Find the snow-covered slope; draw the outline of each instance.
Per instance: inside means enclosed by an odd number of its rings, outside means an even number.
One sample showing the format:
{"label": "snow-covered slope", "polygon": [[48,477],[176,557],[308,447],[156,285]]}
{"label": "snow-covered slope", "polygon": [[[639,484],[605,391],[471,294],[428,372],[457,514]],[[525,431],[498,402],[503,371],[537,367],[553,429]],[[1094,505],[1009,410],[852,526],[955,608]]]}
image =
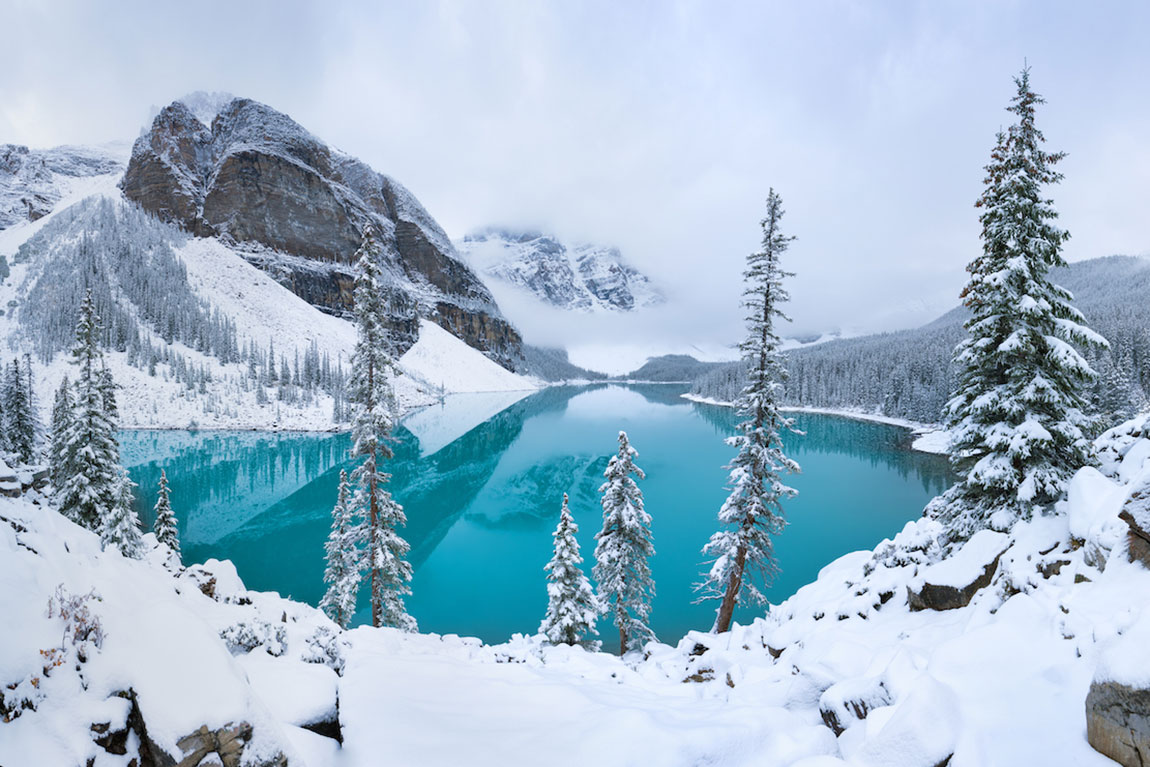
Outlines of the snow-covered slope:
{"label": "snow-covered slope", "polygon": [[489,229],[466,236],[455,245],[463,257],[483,275],[498,297],[499,289],[507,287],[530,295],[550,306],[584,312],[599,311],[632,311],[662,303],[663,297],[648,277],[624,262],[618,249],[596,245],[563,243],[554,236],[536,232],[519,232],[500,229]]}
{"label": "snow-covered slope", "polygon": [[[100,550],[95,536],[64,520],[35,496],[0,500],[0,693],[8,722],[0,723],[0,764],[125,764],[98,745],[104,731],[126,733],[119,742],[134,755],[146,730],[148,747],[175,752],[186,735],[203,727],[214,737],[240,722],[247,765],[278,765],[277,754],[312,767],[396,764],[709,765],[792,767],[1013,767],[1032,764],[1101,767],[1115,764],[1090,748],[1083,705],[1092,681],[1150,685],[1145,643],[1150,636],[1150,569],[1128,559],[1123,506],[1146,522],[1144,491],[1150,481],[1150,425],[1145,415],[1105,434],[1098,442],[1101,466],[1079,471],[1056,515],[1018,523],[1008,534],[983,532],[944,561],[935,521],[911,521],[895,539],[838,559],[769,615],[722,635],[692,632],[675,646],[653,643],[625,659],[520,637],[496,647],[456,636],[412,635],[365,627],[342,633],[311,607],[244,589],[228,562],[179,571],[156,548],[140,563]],[[958,587],[979,578],[966,607],[912,610],[910,595],[930,583]],[[80,621],[44,609],[59,587],[61,596],[93,594]],[[100,626],[73,642],[77,626]]]}
{"label": "snow-covered slope", "polygon": [[[200,315],[219,317],[233,330],[240,355],[253,346],[280,359],[297,361],[312,352],[346,372],[356,338],[352,323],[318,310],[216,238],[191,237],[135,215],[116,187],[117,173],[74,181],[72,190],[49,215],[0,230],[0,253],[12,263],[10,276],[0,287],[0,337],[7,347],[0,357],[35,351],[38,362],[51,352],[49,364],[34,364],[42,416],[46,419],[52,393],[70,368],[58,342],[54,349],[45,346],[44,336],[67,334],[67,327],[46,331],[69,314],[85,279],[76,254],[84,232],[102,226],[105,239],[137,237],[170,255],[184,270],[159,289],[201,303]],[[224,361],[212,348],[192,346],[188,337],[168,338],[125,288],[125,280],[138,279],[139,265],[126,267],[116,260],[99,262],[101,275],[113,270],[107,299],[126,312],[128,329],[140,335],[146,348],[161,349],[176,362],[148,366],[134,347],[109,353],[109,364],[120,387],[121,425],[130,428],[267,428],[323,430],[339,426],[333,420],[333,395],[328,391],[309,391],[303,396],[284,399],[271,387],[261,395],[244,358]],[[394,387],[404,412],[435,402],[444,393],[535,389],[535,383],[509,372],[433,323],[423,322],[418,340],[401,363]],[[197,371],[195,381],[178,375],[176,369]],[[109,216],[116,217],[117,235],[108,235]],[[141,245],[133,258],[149,262]],[[28,316],[40,317],[34,329],[28,325]],[[94,203],[93,199],[111,201],[111,208]],[[24,306],[35,298],[37,306]]]}
{"label": "snow-covered slope", "polygon": [[539,388],[538,383],[504,369],[438,326],[426,320],[420,320],[419,341],[399,358],[398,364],[403,371],[443,393],[458,393],[524,391]]}

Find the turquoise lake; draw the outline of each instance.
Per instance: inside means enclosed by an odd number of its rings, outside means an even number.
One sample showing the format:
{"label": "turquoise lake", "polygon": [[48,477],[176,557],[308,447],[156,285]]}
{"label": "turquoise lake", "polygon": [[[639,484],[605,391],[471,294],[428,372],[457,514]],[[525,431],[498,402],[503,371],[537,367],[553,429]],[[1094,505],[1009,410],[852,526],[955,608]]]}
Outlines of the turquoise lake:
{"label": "turquoise lake", "polygon": [[[391,489],[409,516],[405,529],[415,573],[408,605],[422,631],[477,636],[491,643],[536,630],[546,608],[545,573],[563,492],[569,493],[588,574],[601,514],[597,490],[620,429],[627,430],[647,478],[639,482],[653,520],[655,597],[650,624],[663,641],[674,642],[690,629],[710,629],[715,604],[694,604],[693,588],[705,566],[699,550],[716,527],[716,513],[725,497],[726,465],[734,451],[724,443],[736,420],[732,410],[683,401],[684,387],[667,385],[624,386],[553,387],[503,406],[520,395],[461,395],[410,417],[397,432]],[[120,434],[124,462],[138,487],[137,510],[150,529],[159,470],[167,470],[187,564],[214,558],[231,559],[249,589],[275,591],[316,605],[323,593],[323,550],[341,467],[350,470],[348,435],[252,432],[133,431]],[[805,434],[786,437],[786,450],[804,469],[789,479],[800,495],[786,504],[789,525],[775,541],[781,572],[767,593],[773,602],[781,601],[815,577],[819,569],[843,553],[871,547],[894,534],[952,481],[945,458],[911,451],[906,429],[826,415],[796,414],[797,425]],[[746,623],[764,608],[740,607],[735,618]],[[608,641],[614,633],[604,620],[599,630]],[[364,587],[359,618],[368,618]]]}

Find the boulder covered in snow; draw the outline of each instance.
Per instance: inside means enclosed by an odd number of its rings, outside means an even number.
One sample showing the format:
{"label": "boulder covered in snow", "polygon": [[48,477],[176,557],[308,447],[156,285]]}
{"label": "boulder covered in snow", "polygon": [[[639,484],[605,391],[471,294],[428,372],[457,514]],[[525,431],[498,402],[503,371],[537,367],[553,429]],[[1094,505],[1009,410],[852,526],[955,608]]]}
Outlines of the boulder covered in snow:
{"label": "boulder covered in snow", "polygon": [[1130,493],[1118,517],[1127,524],[1128,559],[1132,562],[1140,562],[1150,569],[1150,477]]}
{"label": "boulder covered in snow", "polygon": [[889,706],[892,702],[892,697],[883,680],[877,677],[862,677],[840,681],[830,686],[822,695],[819,702],[819,711],[824,723],[834,731],[835,735],[840,735],[850,726],[856,722],[866,719],[869,712],[880,707]]}
{"label": "boulder covered in snow", "polygon": [[1127,767],[1143,767],[1150,758],[1150,672],[1145,661],[1145,650],[1150,640],[1150,615],[1145,614],[1107,645],[1101,654],[1086,701],[1087,740],[1094,749]]}
{"label": "boulder covered in snow", "polygon": [[944,560],[922,570],[907,586],[908,600],[912,612],[926,609],[949,610],[967,606],[977,591],[990,584],[998,565],[999,560],[1011,541],[1006,534],[988,530],[978,532],[956,553]]}

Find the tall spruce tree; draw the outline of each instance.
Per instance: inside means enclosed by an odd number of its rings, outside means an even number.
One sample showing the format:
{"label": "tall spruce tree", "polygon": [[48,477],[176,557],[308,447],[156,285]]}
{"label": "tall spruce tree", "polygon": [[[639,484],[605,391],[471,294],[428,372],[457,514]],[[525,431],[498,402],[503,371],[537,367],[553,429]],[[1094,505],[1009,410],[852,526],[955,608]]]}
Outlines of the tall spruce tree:
{"label": "tall spruce tree", "polygon": [[168,546],[179,560],[181,554],[178,531],[178,524],[170,503],[170,490],[165,470],[162,468],[157,491],[157,499],[154,509],[154,517],[153,530],[159,543]]}
{"label": "tall spruce tree", "polygon": [[17,456],[20,461],[28,464],[35,458],[36,436],[36,428],[28,395],[27,384],[18,359],[13,359],[5,370],[2,390],[3,398],[3,426],[6,437],[6,448]]}
{"label": "tall spruce tree", "polygon": [[596,535],[595,564],[592,572],[598,586],[599,601],[605,611],[611,613],[620,638],[620,654],[640,649],[655,636],[647,623],[655,590],[648,560],[654,553],[650,526],[652,517],[645,511],[642,493],[632,475],[641,479],[646,475],[633,463],[638,451],[632,448],[624,431],[620,431],[618,453],[610,459],[604,475],[607,480],[598,490],[602,493],[603,527]]}
{"label": "tall spruce tree", "polygon": [[337,501],[332,510],[331,530],[325,545],[325,565],[324,582],[328,586],[318,607],[342,628],[347,628],[355,613],[359,585],[361,577],[360,564],[363,528],[355,522],[353,515],[350,485],[346,471],[341,470]]}
{"label": "tall spruce tree", "polygon": [[75,408],[65,441],[62,472],[64,478],[60,494],[60,510],[69,518],[93,531],[100,531],[104,520],[110,516],[117,497],[119,470],[118,446],[115,440],[115,424],[107,409],[107,382],[104,374],[103,357],[99,342],[101,330],[91,290],[88,290],[80,308],[76,329],[76,344],[72,352],[72,363],[78,368],[75,386]]}
{"label": "tall spruce tree", "polygon": [[1008,109],[1017,120],[998,136],[979,201],[982,253],[967,267],[971,277],[961,296],[972,317],[964,325],[970,337],[956,348],[957,388],[946,410],[951,436],[951,462],[961,480],[930,510],[948,526],[949,539],[959,542],[985,526],[1005,531],[1015,521],[1050,509],[1074,471],[1093,460],[1089,419],[1085,414],[1087,388],[1097,375],[1072,344],[1082,347],[1107,347],[1107,341],[1086,327],[1083,315],[1071,305],[1072,294],[1049,281],[1049,269],[1065,264],[1060,248],[1069,235],[1053,223],[1058,215],[1044,189],[1063,177],[1053,168],[1065,155],[1043,151],[1044,137],[1035,124],[1035,107],[1045,101],[1030,88],[1028,68],[1015,78],[1017,91]]}
{"label": "tall spruce tree", "polygon": [[379,263],[380,249],[373,226],[369,225],[364,228],[363,241],[357,255],[357,269],[354,294],[354,310],[357,327],[357,341],[353,355],[349,397],[352,408],[352,455],[363,460],[354,470],[351,478],[356,487],[353,501],[355,510],[365,521],[365,545],[362,569],[368,573],[371,586],[372,621],[374,626],[389,626],[411,631],[416,630],[416,621],[406,610],[403,597],[411,593],[412,566],[405,560],[410,547],[397,530],[407,523],[403,509],[392,497],[386,488],[391,476],[382,470],[382,462],[392,458],[391,435],[396,419],[396,404],[390,379],[392,364],[388,355],[387,318]]}
{"label": "tall spruce tree", "polygon": [[49,448],[49,472],[53,488],[58,492],[64,487],[64,481],[67,476],[66,467],[68,460],[68,441],[73,422],[75,405],[72,396],[72,388],[66,375],[55,395],[51,416]]}
{"label": "tall spruce tree", "polygon": [[761,605],[767,601],[759,586],[765,587],[778,570],[771,538],[785,526],[782,502],[796,495],[796,491],[782,482],[783,474],[799,472],[799,465],[784,454],[781,433],[793,429],[793,421],[778,410],[785,373],[775,321],[788,319],[779,306],[790,298],[782,281],[793,274],[782,269],[779,260],[795,237],[782,234],[779,224],[784,213],[780,196],[771,188],[767,202],[767,215],[762,221],[762,250],[747,256],[744,298],[748,335],[740,346],[746,367],[747,383],[735,403],[743,420],[737,425],[737,434],[727,441],[739,451],[729,466],[729,495],[718,514],[721,527],[703,548],[703,554],[714,561],[699,588],[703,599],[721,599],[714,628],[719,633],[729,630],[738,599],[746,597]]}
{"label": "tall spruce tree", "polygon": [[568,496],[564,494],[559,523],[553,535],[554,547],[553,557],[545,567],[548,574],[548,608],[539,630],[553,644],[583,645],[591,650],[600,644],[591,638],[599,635],[595,624],[600,611],[599,605],[590,583],[580,566],[583,561],[576,536],[578,528],[570,512]]}

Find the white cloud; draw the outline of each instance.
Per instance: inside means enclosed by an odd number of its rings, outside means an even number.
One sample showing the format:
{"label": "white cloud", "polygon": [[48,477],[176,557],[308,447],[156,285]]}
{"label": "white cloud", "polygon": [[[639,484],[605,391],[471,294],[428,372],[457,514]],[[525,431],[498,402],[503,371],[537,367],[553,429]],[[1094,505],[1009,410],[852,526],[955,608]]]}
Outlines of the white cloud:
{"label": "white cloud", "polygon": [[1052,193],[1073,236],[1066,253],[1075,259],[1150,248],[1142,213],[1150,180],[1150,106],[1141,96],[1150,58],[1143,36],[1150,10],[1138,2],[1098,9],[1072,2],[764,3],[444,2],[322,4],[269,2],[201,2],[193,7],[139,2],[110,6],[76,2],[14,4],[6,13],[14,28],[0,55],[0,140],[39,145],[133,137],[151,108],[193,90],[224,90],[262,100],[410,187],[453,236],[490,223],[549,228],[564,236],[619,245],[631,261],[660,280],[677,300],[675,318],[643,324],[643,336],[675,332],[723,342],[740,334],[739,283],[744,255],[758,245],[758,222],[768,187],[778,188],[788,209],[787,228],[799,237],[789,256],[796,331],[887,328],[922,321],[955,302],[965,264],[979,247],[975,201],[995,129],[1006,122],[1012,75],[1029,56],[1036,88],[1051,100],[1039,117],[1052,147],[1068,151],[1065,182]]}

